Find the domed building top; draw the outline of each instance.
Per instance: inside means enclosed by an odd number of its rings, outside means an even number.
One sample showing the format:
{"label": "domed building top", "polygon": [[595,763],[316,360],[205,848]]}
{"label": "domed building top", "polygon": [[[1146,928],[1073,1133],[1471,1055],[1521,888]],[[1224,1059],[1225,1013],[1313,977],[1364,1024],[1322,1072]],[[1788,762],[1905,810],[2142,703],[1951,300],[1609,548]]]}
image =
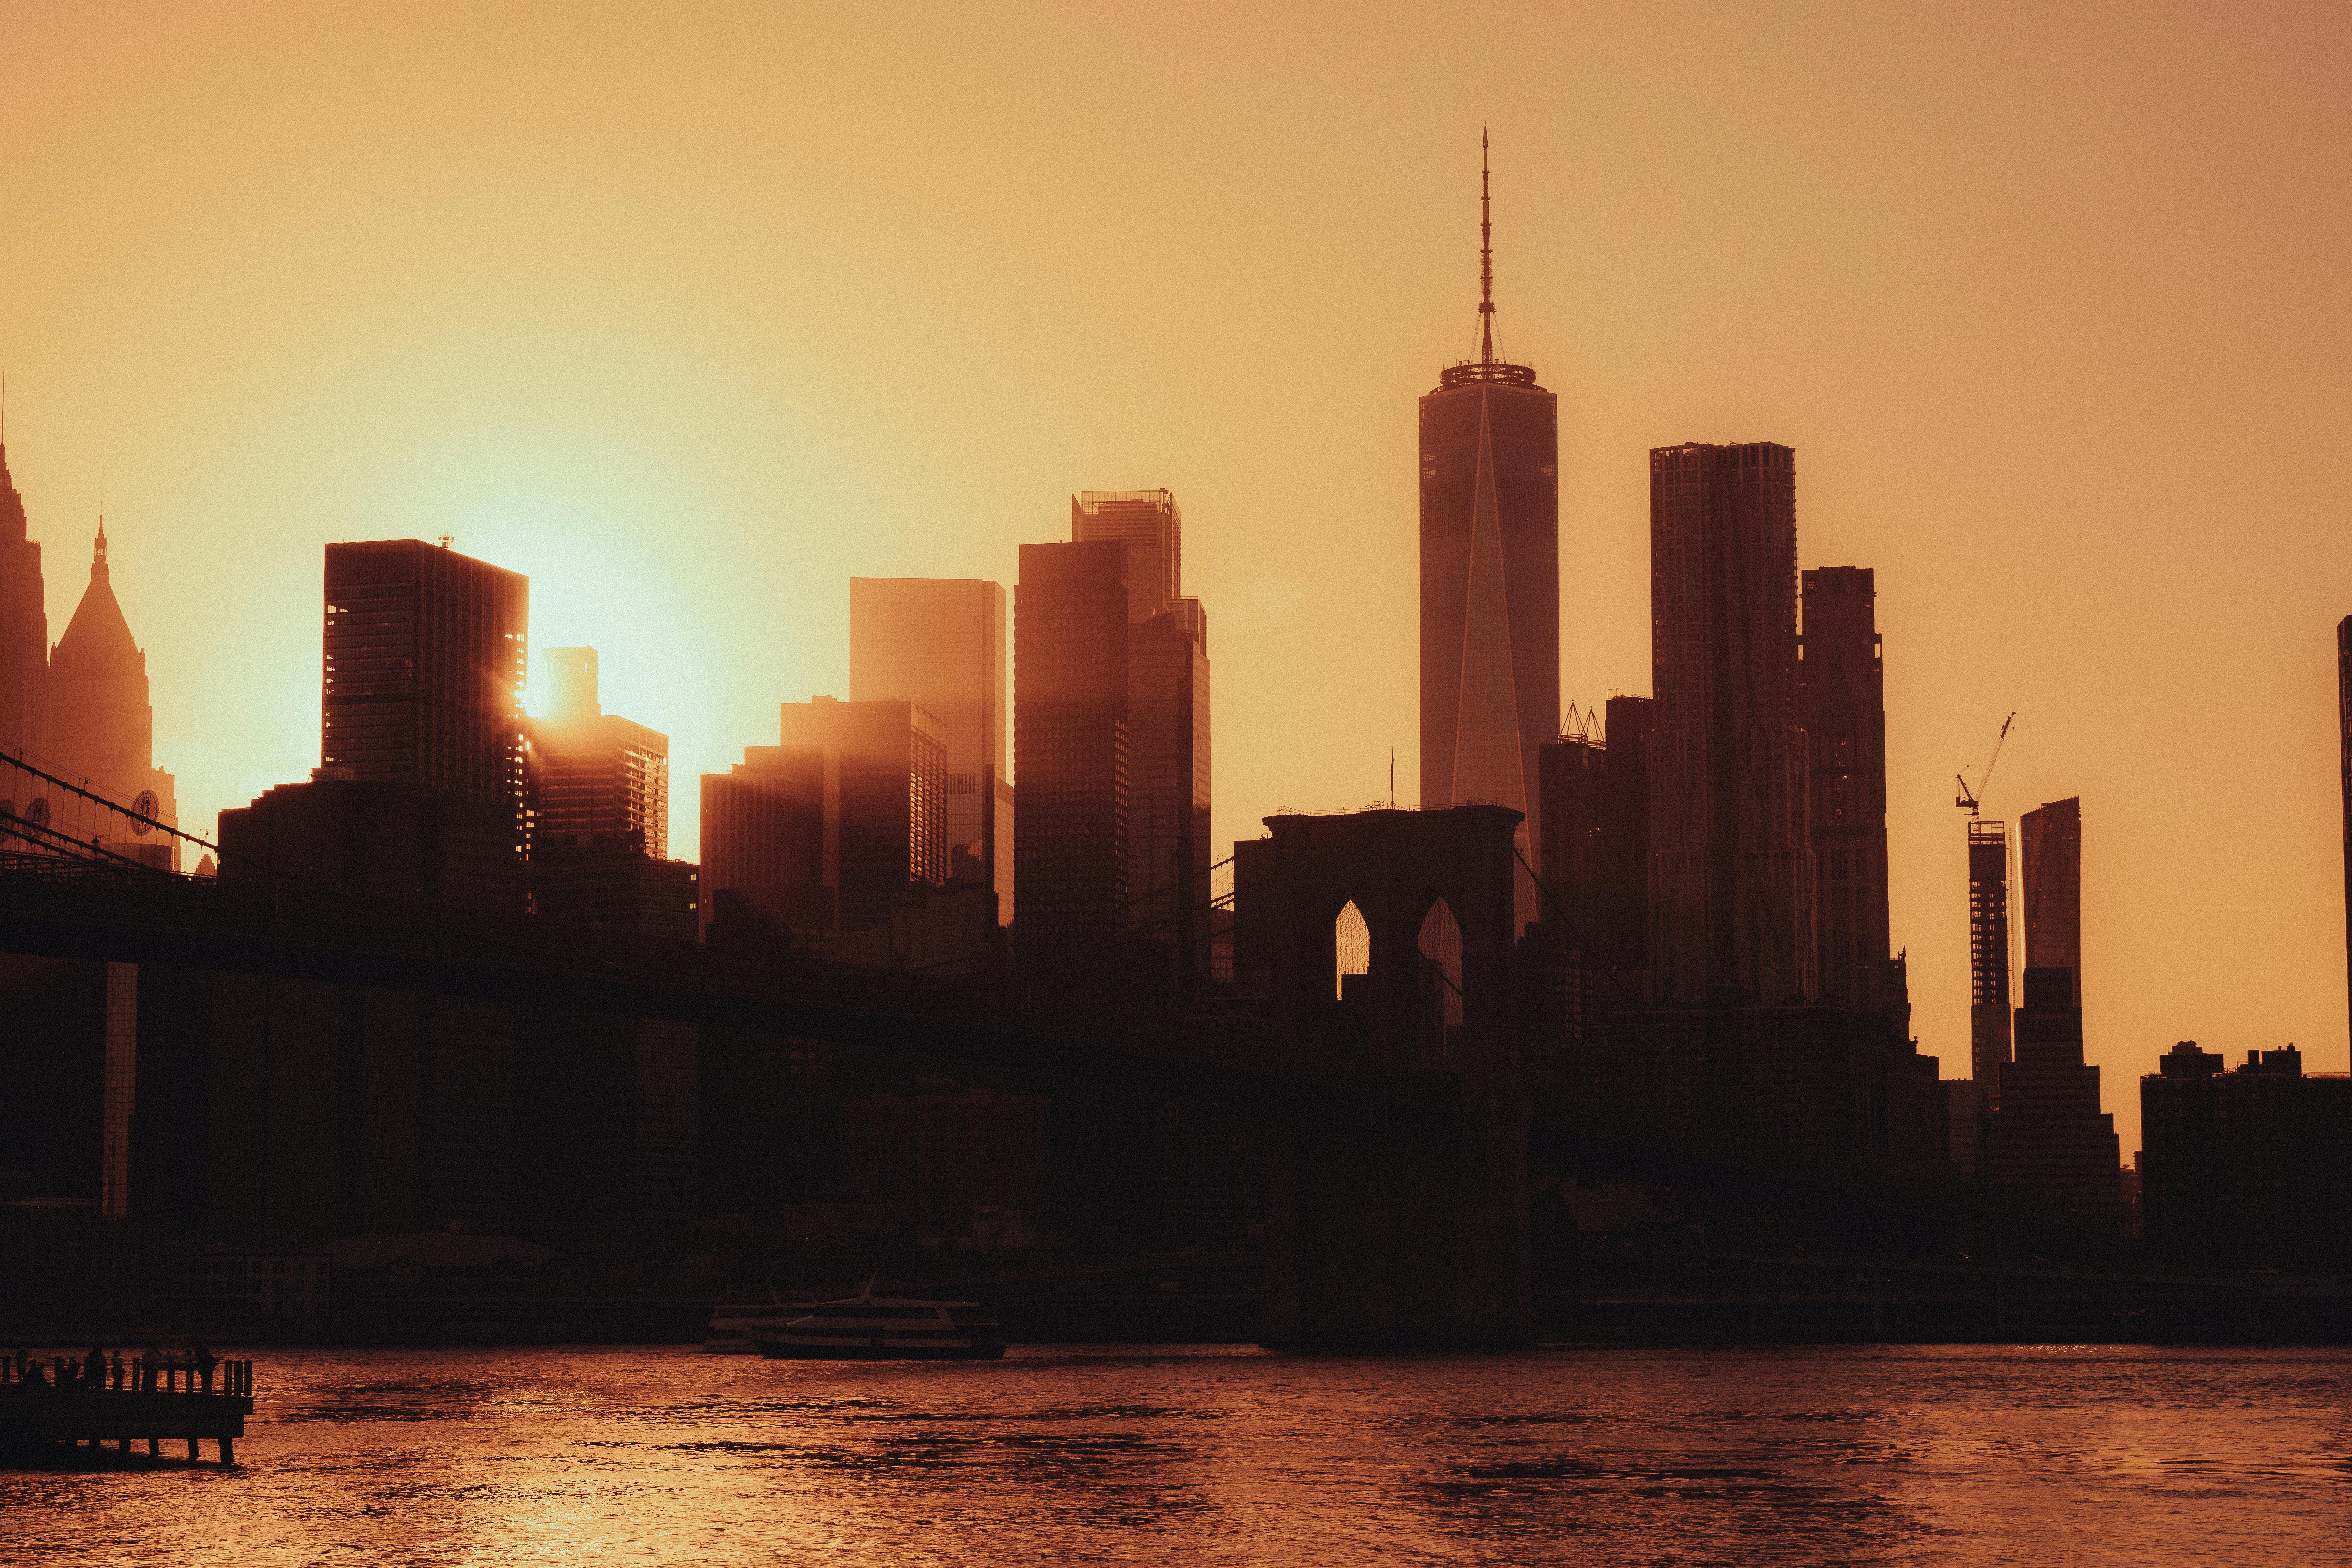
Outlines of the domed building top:
{"label": "domed building top", "polygon": [[[48,673],[47,751],[58,765],[88,779],[94,788],[127,804],[152,791],[155,820],[177,824],[173,776],[152,765],[152,719],[146,664],[111,587],[102,518],[94,547],[89,583],[64,634],[52,649]],[[174,846],[149,836],[107,847],[169,868],[177,858]]]}

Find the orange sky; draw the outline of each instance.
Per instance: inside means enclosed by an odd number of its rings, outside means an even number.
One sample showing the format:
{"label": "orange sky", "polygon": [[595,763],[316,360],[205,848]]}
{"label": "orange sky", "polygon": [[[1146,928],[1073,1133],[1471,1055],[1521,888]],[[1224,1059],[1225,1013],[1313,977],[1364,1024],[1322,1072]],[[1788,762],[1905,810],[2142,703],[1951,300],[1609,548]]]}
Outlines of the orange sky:
{"label": "orange sky", "polygon": [[2133,1079],[2177,1037],[2235,1053],[2298,1039],[2318,1068],[2347,1066],[2331,626],[2352,605],[2345,508],[2352,16],[2341,4],[1780,5],[850,7],[593,5],[0,5],[0,358],[8,366],[10,458],[48,556],[53,637],[79,594],[102,486],[118,590],[153,674],[158,751],[193,826],[316,763],[320,546],[331,539],[436,534],[533,579],[535,644],[599,647],[609,706],[673,735],[678,844],[694,844],[693,776],[772,738],[776,701],[845,689],[850,574],[1015,576],[1018,542],[1063,536],[1071,489],[1170,486],[1186,510],[1188,586],[1211,611],[1219,837],[1252,836],[1267,811],[1360,806],[1416,774],[1413,403],[1474,329],[1476,134],[1495,127],[1501,331],[1561,397],[1564,696],[1648,690],[1645,449],[1679,440],[1781,440],[1798,448],[1801,562],[1875,566],[1887,651],[1895,942],[1909,948],[1920,1042],[1957,1076],[1967,1063],[1964,851],[1950,774],[1979,764],[2003,712],[2021,714],[1988,801],[2003,816],[2070,794],[2084,799],[2087,1028],[2128,1152],[2137,1142]]}

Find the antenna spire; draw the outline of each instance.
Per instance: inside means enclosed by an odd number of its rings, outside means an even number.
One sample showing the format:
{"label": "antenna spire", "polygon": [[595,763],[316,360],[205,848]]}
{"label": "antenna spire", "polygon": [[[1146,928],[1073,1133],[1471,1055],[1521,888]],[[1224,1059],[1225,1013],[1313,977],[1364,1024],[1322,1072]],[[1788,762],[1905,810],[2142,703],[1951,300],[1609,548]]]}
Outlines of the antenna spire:
{"label": "antenna spire", "polygon": [[1482,320],[1481,364],[1491,365],[1495,361],[1492,327],[1494,311],[1491,232],[1491,196],[1488,161],[1489,134],[1486,127],[1482,126],[1481,209],[1481,302],[1479,310]]}

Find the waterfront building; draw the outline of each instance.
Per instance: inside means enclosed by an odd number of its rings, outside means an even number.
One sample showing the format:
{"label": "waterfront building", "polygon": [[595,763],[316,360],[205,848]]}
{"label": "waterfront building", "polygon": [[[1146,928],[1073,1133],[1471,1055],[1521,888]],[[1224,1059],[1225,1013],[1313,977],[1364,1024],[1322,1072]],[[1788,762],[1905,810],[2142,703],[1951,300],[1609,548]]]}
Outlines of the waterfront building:
{"label": "waterfront building", "polygon": [[1809,1001],[1816,994],[1814,884],[1805,741],[1797,706],[1797,584],[1793,450],[1770,442],[1722,446],[1691,443],[1654,449],[1650,457],[1654,692],[1648,773],[1651,791],[1650,963],[1654,994],[1659,1006],[1690,1007],[1740,999],[1766,1006]]}
{"label": "waterfront building", "polygon": [[944,731],[946,752],[943,830],[949,849],[948,879],[994,890],[1000,922],[1013,920],[1014,801],[1007,754],[1005,594],[998,583],[981,580],[853,577],[850,584],[850,701],[903,700],[915,704],[938,721]]}
{"label": "waterfront building", "polygon": [[2352,1270],[2352,1079],[2341,1074],[2306,1074],[2297,1048],[2250,1051],[2243,1065],[2225,1073],[2222,1056],[2180,1041],[2159,1059],[2158,1071],[2140,1079],[2144,1149],[2139,1163],[2144,1237],[2150,1246],[2177,1260],[2203,1267],[2338,1272]]}

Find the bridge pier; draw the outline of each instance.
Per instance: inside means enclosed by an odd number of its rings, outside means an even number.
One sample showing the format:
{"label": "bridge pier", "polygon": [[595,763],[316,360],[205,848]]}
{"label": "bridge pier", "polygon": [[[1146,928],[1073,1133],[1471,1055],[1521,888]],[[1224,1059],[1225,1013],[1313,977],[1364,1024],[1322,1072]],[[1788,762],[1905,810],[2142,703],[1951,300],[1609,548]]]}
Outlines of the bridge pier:
{"label": "bridge pier", "polygon": [[[1330,817],[1271,816],[1269,839],[1236,845],[1236,973],[1254,973],[1284,1012],[1301,1052],[1420,1083],[1429,1098],[1418,1105],[1368,1096],[1353,1118],[1309,1115],[1269,1133],[1264,1342],[1279,1345],[1477,1348],[1534,1342],[1527,1162],[1529,1110],[1518,1067],[1515,1019],[1514,835],[1520,815],[1496,806],[1470,806],[1423,812],[1383,810]],[[1335,998],[1335,920],[1352,904],[1370,937],[1368,967],[1345,1001]],[[1459,947],[1429,933],[1451,926]]]}
{"label": "bridge pier", "polygon": [[1475,1122],[1376,1118],[1359,1127],[1307,1122],[1271,1134],[1264,1308],[1260,1339],[1269,1344],[1307,1347],[1508,1347],[1533,1343],[1535,1324],[1528,1246],[1524,1124],[1515,1130],[1500,1119],[1480,1118]]}

